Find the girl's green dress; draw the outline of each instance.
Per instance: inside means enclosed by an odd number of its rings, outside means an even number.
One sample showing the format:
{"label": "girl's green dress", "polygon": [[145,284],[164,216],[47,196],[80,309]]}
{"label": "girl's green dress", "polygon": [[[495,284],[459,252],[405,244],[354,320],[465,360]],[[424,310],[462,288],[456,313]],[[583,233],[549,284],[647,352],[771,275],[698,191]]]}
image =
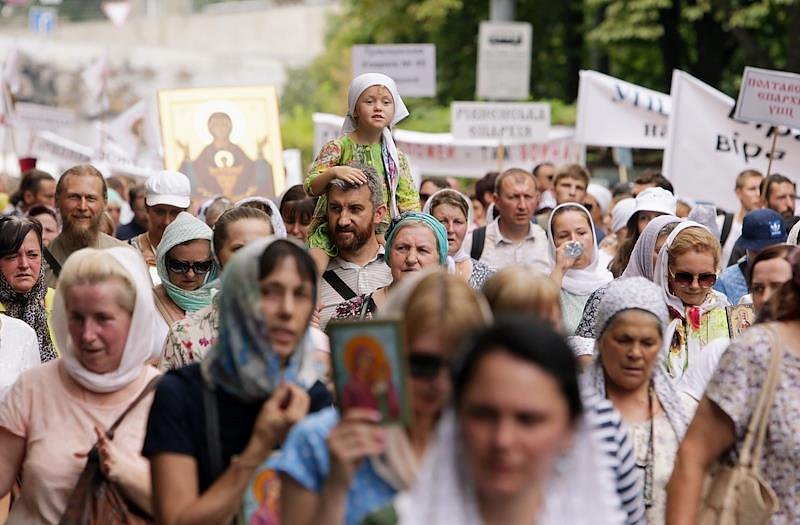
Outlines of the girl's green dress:
{"label": "girl's green dress", "polygon": [[[369,165],[375,169],[382,184],[384,202],[390,210],[389,200],[390,194],[387,176],[383,161],[381,144],[357,144],[346,134],[325,144],[314,161],[304,182],[304,190],[310,195],[310,186],[312,181],[323,172],[335,166],[345,166],[353,162]],[[318,200],[313,218],[309,227],[308,248],[320,248],[332,258],[338,254],[331,238],[327,222],[327,197],[323,193]],[[396,196],[397,206],[400,213],[420,210],[419,196],[411,175],[407,156],[398,150],[399,163]],[[383,233],[388,226],[391,217],[387,214],[376,232]]]}

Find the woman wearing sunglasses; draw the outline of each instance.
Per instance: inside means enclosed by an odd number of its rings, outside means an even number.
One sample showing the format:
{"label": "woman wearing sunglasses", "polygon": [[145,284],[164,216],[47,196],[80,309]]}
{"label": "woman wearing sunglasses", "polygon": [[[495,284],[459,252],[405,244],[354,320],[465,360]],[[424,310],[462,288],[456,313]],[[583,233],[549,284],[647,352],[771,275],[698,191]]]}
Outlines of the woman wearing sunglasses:
{"label": "woman wearing sunglasses", "polygon": [[169,326],[182,319],[189,313],[197,311],[210,305],[215,286],[218,269],[211,252],[212,230],[202,221],[185,212],[181,212],[178,216],[165,230],[156,254],[156,267],[161,282],[154,290],[157,308]]}
{"label": "woman wearing sunglasses", "polygon": [[666,362],[667,371],[672,378],[682,383],[687,369],[695,362],[701,363],[700,354],[711,342],[729,339],[727,315],[725,308],[729,303],[725,295],[711,288],[716,282],[721,250],[719,242],[706,227],[692,221],[683,221],[668,236],[657,258],[654,274],[654,282],[662,288],[674,330]]}
{"label": "woman wearing sunglasses", "polygon": [[407,281],[393,293],[381,315],[405,318],[410,377],[408,384],[414,424],[409,428],[379,426],[375,423],[377,415],[371,411],[354,409],[340,417],[336,409],[327,409],[309,417],[291,430],[276,466],[282,478],[281,510],[282,522],[295,525],[360,524],[366,515],[388,504],[396,493],[409,488],[416,479],[423,456],[433,440],[437,423],[449,400],[452,388],[447,366],[456,358],[465,334],[488,324],[490,315],[487,304],[462,279],[440,271]]}

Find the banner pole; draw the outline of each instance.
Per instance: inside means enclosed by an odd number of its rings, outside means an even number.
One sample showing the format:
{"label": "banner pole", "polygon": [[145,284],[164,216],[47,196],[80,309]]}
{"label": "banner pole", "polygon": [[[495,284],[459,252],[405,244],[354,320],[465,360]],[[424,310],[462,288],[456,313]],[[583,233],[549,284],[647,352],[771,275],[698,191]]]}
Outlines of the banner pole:
{"label": "banner pole", "polygon": [[773,127],[772,132],[773,130],[773,135],[770,152],[766,177],[770,177],[773,161],[773,159],[776,147],[777,135],[778,137],[777,131],[777,127]]}
{"label": "banner pole", "polygon": [[502,141],[499,141],[497,147],[496,153],[497,163],[497,169],[498,173],[502,173],[503,169],[504,159],[504,149]]}

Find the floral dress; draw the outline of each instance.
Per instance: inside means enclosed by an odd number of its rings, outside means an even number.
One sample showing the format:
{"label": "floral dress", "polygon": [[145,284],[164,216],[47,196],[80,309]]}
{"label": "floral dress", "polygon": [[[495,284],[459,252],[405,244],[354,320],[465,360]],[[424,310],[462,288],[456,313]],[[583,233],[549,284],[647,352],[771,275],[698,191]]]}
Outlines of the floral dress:
{"label": "floral dress", "polygon": [[632,423],[628,421],[630,436],[633,441],[637,467],[641,469],[643,477],[652,476],[652,491],[649,502],[646,499],[646,523],[651,524],[661,524],[665,523],[667,497],[666,496],[666,486],[671,476],[679,444],[679,440],[665,413],[661,412],[655,416],[652,421],[653,428],[651,436],[651,420]]}
{"label": "floral dress", "polygon": [[[356,162],[374,167],[383,187],[384,202],[389,210],[389,190],[386,171],[384,167],[381,143],[375,144],[357,144],[346,134],[325,144],[314,161],[304,182],[304,188],[307,194],[311,195],[310,187],[313,180],[331,167],[346,165],[352,162]],[[331,257],[337,256],[337,252],[331,238],[327,223],[327,196],[323,194],[319,196],[312,221],[309,227],[308,247],[323,249]],[[420,211],[419,196],[411,175],[407,156],[398,150],[399,163],[396,195],[397,205],[400,213],[407,211]],[[385,231],[392,217],[387,213],[382,223],[378,228],[379,234]]]}
{"label": "floral dress", "polygon": [[175,322],[170,329],[162,353],[162,357],[159,368],[164,371],[180,368],[191,363],[201,361],[210,347],[216,342],[219,326],[219,319],[218,302],[216,298],[209,306],[187,315],[184,319]]}
{"label": "floral dress", "polygon": [[468,280],[468,284],[475,290],[481,290],[488,279],[494,275],[495,271],[485,264],[472,258],[472,271]]}
{"label": "floral dress", "polygon": [[340,320],[369,320],[373,318],[377,311],[377,306],[372,298],[372,293],[359,295],[347,301],[340,303],[337,307],[335,313],[332,318],[333,321]]}
{"label": "floral dress", "polygon": [[[782,345],[782,362],[773,404],[770,409],[767,429],[760,465],[760,474],[776,493],[779,501],[779,508],[772,518],[770,524],[800,524],[800,446],[800,355]],[[745,432],[764,384],[772,350],[772,342],[766,329],[756,324],[733,341],[721,358],[706,391],[706,397],[716,404],[731,420],[735,426],[736,443],[727,461],[733,461],[743,445]]]}

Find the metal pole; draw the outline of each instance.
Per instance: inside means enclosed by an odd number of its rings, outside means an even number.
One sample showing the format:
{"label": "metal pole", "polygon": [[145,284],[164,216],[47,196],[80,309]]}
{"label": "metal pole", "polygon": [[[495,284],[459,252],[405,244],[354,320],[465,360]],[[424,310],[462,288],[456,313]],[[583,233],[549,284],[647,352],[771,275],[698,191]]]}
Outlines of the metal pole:
{"label": "metal pole", "polygon": [[490,0],[490,21],[515,21],[515,14],[516,0]]}

